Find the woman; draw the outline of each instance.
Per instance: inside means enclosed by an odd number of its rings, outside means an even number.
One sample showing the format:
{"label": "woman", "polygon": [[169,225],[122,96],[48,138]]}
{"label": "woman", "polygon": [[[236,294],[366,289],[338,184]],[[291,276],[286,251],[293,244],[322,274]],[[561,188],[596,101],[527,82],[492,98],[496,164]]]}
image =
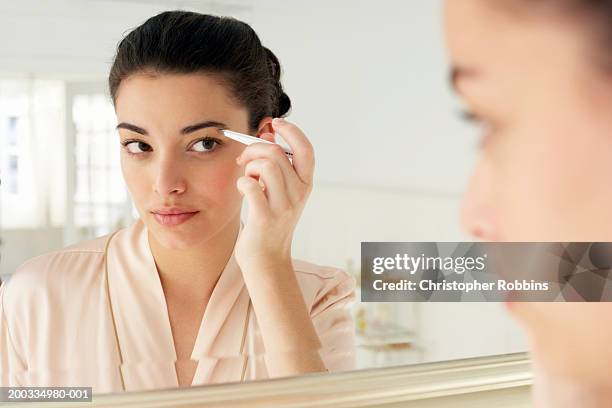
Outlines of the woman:
{"label": "woman", "polygon": [[[290,101],[280,85],[280,64],[248,25],[233,19],[176,11],[153,16],[121,41],[108,79],[117,116],[123,175],[140,217],[130,228],[27,261],[1,290],[0,368],[3,385],[70,386],[93,386],[94,392],[152,389],[348,369],[353,365],[353,324],[348,306],[354,299],[354,279],[345,272],[291,259],[292,234],[312,187],[314,160],[313,148],[301,130],[280,118],[290,109]],[[229,129],[273,141],[277,131],[295,152],[292,163],[278,145],[258,143],[246,147],[223,136],[221,129]],[[240,219],[243,196],[248,202],[248,218],[243,225]]]}
{"label": "woman", "polygon": [[[468,117],[484,125],[479,159],[465,197],[462,219],[466,229],[476,237],[488,241],[612,241],[612,113],[612,65],[612,3],[604,0],[449,0],[446,4],[446,31],[455,88],[469,106]],[[608,303],[507,303],[508,307],[524,327],[530,340],[536,378],[534,389],[536,405],[542,407],[610,406],[612,402],[612,381],[608,374],[612,361],[612,306]]]}

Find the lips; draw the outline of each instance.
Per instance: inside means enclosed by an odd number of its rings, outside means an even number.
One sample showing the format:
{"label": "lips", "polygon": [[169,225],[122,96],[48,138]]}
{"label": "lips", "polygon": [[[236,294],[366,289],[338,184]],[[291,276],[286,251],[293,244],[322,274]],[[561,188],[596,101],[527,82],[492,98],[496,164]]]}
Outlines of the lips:
{"label": "lips", "polygon": [[185,222],[200,212],[196,210],[185,209],[176,207],[165,207],[152,210],[151,212],[158,223],[165,226],[173,226],[181,224]]}

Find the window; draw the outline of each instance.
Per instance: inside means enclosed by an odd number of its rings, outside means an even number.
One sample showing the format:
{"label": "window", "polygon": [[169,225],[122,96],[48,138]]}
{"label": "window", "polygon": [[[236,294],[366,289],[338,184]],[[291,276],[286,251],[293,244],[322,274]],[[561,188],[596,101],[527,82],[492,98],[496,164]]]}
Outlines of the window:
{"label": "window", "polygon": [[63,113],[64,95],[62,81],[40,80],[6,80],[0,80],[0,177],[2,181],[0,185],[0,224],[4,229],[37,228],[60,224],[64,215],[58,203],[64,198],[56,183],[63,183],[62,163],[57,156],[63,152],[64,130]]}
{"label": "window", "polygon": [[116,119],[113,107],[105,93],[76,93],[72,99],[72,119],[74,123],[74,186],[73,215],[72,221],[77,235],[76,240],[104,235],[126,225],[133,218],[131,212],[131,202],[121,173],[119,140],[115,129]]}

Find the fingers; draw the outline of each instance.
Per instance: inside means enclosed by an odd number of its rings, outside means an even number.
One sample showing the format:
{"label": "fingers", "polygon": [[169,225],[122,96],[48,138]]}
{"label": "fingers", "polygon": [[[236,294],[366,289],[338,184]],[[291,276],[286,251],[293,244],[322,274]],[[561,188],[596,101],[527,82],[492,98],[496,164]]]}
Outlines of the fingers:
{"label": "fingers", "polygon": [[275,143],[276,142],[275,137],[276,136],[272,133],[264,133],[260,135],[260,138],[267,141]]}
{"label": "fingers", "polygon": [[237,164],[241,165],[256,160],[263,159],[271,161],[276,164],[282,173],[285,183],[285,187],[290,200],[293,204],[302,197],[301,191],[308,188],[298,176],[294,168],[282,149],[279,145],[274,145],[262,143],[257,143],[248,146],[237,160]]}
{"label": "fingers", "polygon": [[[290,170],[295,173],[295,171],[289,159],[284,152],[283,148],[279,144],[257,143],[247,146],[237,159],[238,164],[244,164],[251,160],[259,158],[268,158],[277,162],[281,166],[288,170]],[[263,134],[261,139],[264,139]],[[264,135],[270,135],[269,133]]]}
{"label": "fingers", "polygon": [[251,177],[243,176],[238,179],[236,185],[241,194],[246,198],[249,204],[249,210],[267,216],[269,212],[269,206],[265,195],[261,187],[257,181]]}
{"label": "fingers", "polygon": [[276,118],[272,121],[272,125],[276,133],[280,134],[290,147],[293,153],[293,166],[299,178],[306,184],[311,185],[313,180],[314,168],[314,148],[303,132],[295,125],[281,118]]}
{"label": "fingers", "polygon": [[[259,206],[263,205],[261,199],[268,202],[268,211],[283,212],[291,207],[302,208],[312,188],[314,169],[314,150],[310,142],[301,130],[296,126],[281,119],[275,119],[272,123],[275,132],[279,133],[288,144],[293,152],[293,163],[288,159],[282,147],[278,144],[256,143],[248,146],[236,160],[239,166],[245,165],[245,178],[252,181],[247,182],[243,181],[244,194],[250,200],[257,200],[254,205]],[[274,141],[274,133],[264,133],[260,135],[261,140]],[[260,182],[265,186],[265,191],[261,189]]]}
{"label": "fingers", "polygon": [[291,205],[289,198],[285,180],[282,171],[277,163],[268,159],[256,159],[249,162],[245,168],[245,176],[263,181],[265,188],[265,194],[273,210],[283,211],[288,209]]}

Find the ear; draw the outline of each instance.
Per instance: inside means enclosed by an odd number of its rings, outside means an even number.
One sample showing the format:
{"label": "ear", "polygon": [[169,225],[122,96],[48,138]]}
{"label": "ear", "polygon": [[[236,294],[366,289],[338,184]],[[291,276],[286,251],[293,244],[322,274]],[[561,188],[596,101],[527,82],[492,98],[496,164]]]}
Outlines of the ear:
{"label": "ear", "polygon": [[262,118],[259,124],[256,136],[268,141],[275,142],[274,130],[272,126],[272,122],[273,118],[269,116]]}

